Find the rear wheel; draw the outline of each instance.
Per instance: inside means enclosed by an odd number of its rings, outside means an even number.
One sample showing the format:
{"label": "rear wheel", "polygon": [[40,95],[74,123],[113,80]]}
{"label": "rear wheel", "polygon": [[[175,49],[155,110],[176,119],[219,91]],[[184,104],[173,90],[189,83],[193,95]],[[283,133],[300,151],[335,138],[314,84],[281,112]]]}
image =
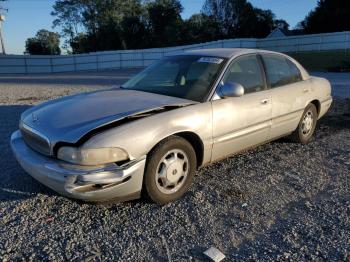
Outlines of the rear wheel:
{"label": "rear wheel", "polygon": [[305,110],[299,123],[298,128],[294,131],[290,137],[293,141],[304,144],[306,144],[310,142],[314,134],[316,127],[318,115],[317,110],[314,104],[309,104]]}
{"label": "rear wheel", "polygon": [[165,204],[176,200],[182,196],[187,191],[193,180],[196,169],[196,155],[194,150],[190,143],[181,137],[175,136],[171,136],[158,144],[151,152],[148,156],[145,172],[144,183],[144,194],[154,202],[161,204]]}

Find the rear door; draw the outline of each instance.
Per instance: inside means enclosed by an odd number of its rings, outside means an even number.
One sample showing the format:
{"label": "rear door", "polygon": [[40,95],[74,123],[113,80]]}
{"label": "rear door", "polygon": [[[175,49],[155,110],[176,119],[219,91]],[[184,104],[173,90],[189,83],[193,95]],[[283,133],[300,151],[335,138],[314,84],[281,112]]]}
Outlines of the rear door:
{"label": "rear door", "polygon": [[272,104],[272,123],[270,135],[271,139],[285,135],[294,131],[297,127],[305,107],[307,98],[306,93],[310,92],[308,81],[303,81],[301,73],[295,64],[285,56],[276,54],[262,54],[262,59],[264,63],[268,85],[271,90]]}
{"label": "rear door", "polygon": [[252,55],[247,55],[236,58],[229,66],[220,84],[228,82],[233,82],[241,84],[245,89],[245,94],[241,97],[225,98],[212,101],[213,113],[213,136],[214,140],[212,154],[212,161],[218,160],[232,154],[266,141],[268,139],[270,130],[272,109],[270,92],[267,88],[262,66],[258,56],[254,54]]}

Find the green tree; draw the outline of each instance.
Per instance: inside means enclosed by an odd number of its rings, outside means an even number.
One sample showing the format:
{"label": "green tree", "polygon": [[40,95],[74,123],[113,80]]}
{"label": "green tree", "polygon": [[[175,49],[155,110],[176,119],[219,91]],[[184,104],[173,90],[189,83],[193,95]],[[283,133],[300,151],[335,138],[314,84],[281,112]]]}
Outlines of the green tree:
{"label": "green tree", "polygon": [[64,48],[68,50],[73,40],[82,32],[83,24],[82,10],[83,10],[81,1],[71,0],[57,0],[53,6],[54,11],[51,12],[51,15],[57,17],[53,22],[53,28],[59,27],[62,31],[62,35],[65,39]]}
{"label": "green tree", "polygon": [[248,4],[245,9],[244,14],[239,17],[238,23],[235,30],[233,31],[236,37],[248,37],[263,38],[270,34],[270,33],[274,28],[274,15],[271,10],[266,10],[255,8],[250,4]]}
{"label": "green tree", "polygon": [[228,37],[233,37],[241,19],[244,13],[250,9],[252,9],[251,5],[245,0],[206,0],[204,4],[202,12],[209,16],[215,17],[220,25],[222,33]]}
{"label": "green tree", "polygon": [[140,43],[144,43],[146,26],[143,20],[144,10],[140,0],[130,0],[126,1],[122,0],[57,0],[54,6],[54,12],[51,14],[56,17],[54,25],[62,28],[62,34],[68,39],[67,42],[71,47],[74,53],[78,53],[84,50],[93,51],[97,51],[132,48],[139,47]]}
{"label": "green tree", "polygon": [[43,29],[39,31],[38,31],[35,37],[31,38],[28,38],[26,42],[26,52],[27,52],[32,55],[58,55],[61,53],[60,46],[60,35],[57,33],[48,31],[48,30]]}
{"label": "green tree", "polygon": [[289,30],[290,25],[284,20],[282,19],[276,19],[274,22],[274,28],[277,28],[285,30]]}
{"label": "green tree", "polygon": [[143,22],[143,17],[133,16],[125,16],[120,24],[121,28],[120,32],[121,40],[121,44],[123,49],[138,49],[142,48],[150,46],[149,45],[149,37],[148,39],[149,32],[144,21]]}
{"label": "green tree", "polygon": [[91,51],[88,35],[84,33],[79,33],[70,41],[70,45],[72,49],[72,53],[76,54],[87,53]]}
{"label": "green tree", "polygon": [[350,30],[350,0],[319,0],[316,8],[311,12],[308,15],[300,24],[302,29],[307,33],[318,33],[333,32],[346,31]]}
{"label": "green tree", "polygon": [[289,27],[284,20],[275,20],[274,14],[269,10],[256,9],[246,0],[206,0],[201,14],[196,14],[184,21],[181,17],[183,9],[180,0],[60,0],[56,0],[52,14],[55,18],[54,26],[62,29],[62,35],[66,41],[66,46],[70,46],[73,53],[91,52],[98,51],[124,49],[133,49],[155,47],[162,47],[204,42],[226,38],[243,37],[266,37],[275,27]]}
{"label": "green tree", "polygon": [[271,10],[263,10],[258,8],[254,8],[253,5],[246,0],[206,0],[204,4],[202,12],[207,15],[215,17],[220,25],[221,31],[225,38],[242,37],[266,37],[275,27],[275,16]]}
{"label": "green tree", "polygon": [[183,25],[183,21],[181,17],[181,12],[183,11],[183,7],[179,0],[154,0],[156,1],[151,1],[146,4],[147,15],[148,23],[148,29],[150,33],[150,45],[153,47],[160,47],[177,45],[182,43],[181,38],[181,29]]}
{"label": "green tree", "polygon": [[214,17],[202,13],[200,14],[196,14],[192,15],[189,19],[184,21],[183,32],[182,34],[186,43],[191,44],[212,41],[217,40],[222,38],[220,29],[220,25]]}

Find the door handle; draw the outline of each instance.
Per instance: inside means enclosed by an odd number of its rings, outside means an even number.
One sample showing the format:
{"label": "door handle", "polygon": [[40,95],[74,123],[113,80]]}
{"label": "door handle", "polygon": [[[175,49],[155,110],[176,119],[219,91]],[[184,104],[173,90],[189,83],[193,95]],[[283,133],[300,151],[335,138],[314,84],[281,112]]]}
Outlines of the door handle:
{"label": "door handle", "polygon": [[269,100],[270,99],[263,99],[262,101],[261,99],[261,104],[265,105],[268,104]]}

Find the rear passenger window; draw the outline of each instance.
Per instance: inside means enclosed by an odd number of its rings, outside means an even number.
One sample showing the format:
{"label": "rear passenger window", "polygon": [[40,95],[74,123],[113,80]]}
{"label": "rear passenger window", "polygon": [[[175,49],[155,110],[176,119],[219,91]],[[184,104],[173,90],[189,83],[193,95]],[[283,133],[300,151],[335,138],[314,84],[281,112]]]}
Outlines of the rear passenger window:
{"label": "rear passenger window", "polygon": [[245,56],[234,61],[232,63],[229,67],[223,78],[223,83],[232,82],[241,84],[244,88],[246,94],[257,92],[265,90],[265,86],[263,77],[261,69],[256,55],[248,55],[250,56]]}
{"label": "rear passenger window", "polygon": [[272,55],[263,55],[263,59],[266,69],[267,77],[271,88],[275,88],[281,86],[291,84],[297,82],[302,81],[300,70],[296,66],[296,65],[286,58],[282,56]]}

